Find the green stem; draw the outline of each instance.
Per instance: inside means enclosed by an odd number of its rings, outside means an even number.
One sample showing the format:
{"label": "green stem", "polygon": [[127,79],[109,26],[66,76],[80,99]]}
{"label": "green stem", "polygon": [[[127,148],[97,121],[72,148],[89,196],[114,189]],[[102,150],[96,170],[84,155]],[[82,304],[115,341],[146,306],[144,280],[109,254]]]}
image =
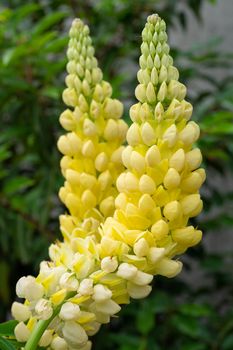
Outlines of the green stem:
{"label": "green stem", "polygon": [[36,350],[37,348],[37,346],[45,330],[46,330],[50,323],[60,311],[60,310],[62,306],[69,298],[73,297],[76,293],[77,292],[69,292],[67,295],[65,300],[55,308],[54,309],[52,316],[47,320],[42,320],[38,321],[38,322],[34,328],[24,348],[24,350]]}
{"label": "green stem", "polygon": [[50,323],[58,313],[60,311],[61,305],[59,305],[59,306],[55,308],[53,313],[51,317],[47,320],[42,320],[38,321],[38,322],[34,328],[24,348],[24,350],[36,350],[37,348],[38,342],[39,344],[40,339]]}

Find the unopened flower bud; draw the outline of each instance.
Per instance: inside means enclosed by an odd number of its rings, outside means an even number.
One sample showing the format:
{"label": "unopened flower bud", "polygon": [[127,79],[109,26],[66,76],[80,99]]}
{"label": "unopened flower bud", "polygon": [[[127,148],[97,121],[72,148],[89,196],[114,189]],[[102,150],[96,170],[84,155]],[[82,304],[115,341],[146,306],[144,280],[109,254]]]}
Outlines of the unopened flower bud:
{"label": "unopened flower bud", "polygon": [[80,283],[79,290],[78,290],[81,295],[91,295],[93,292],[93,280],[91,279],[83,279]]}
{"label": "unopened flower bud", "polygon": [[179,216],[182,212],[182,208],[180,203],[177,201],[172,201],[165,205],[165,206],[163,211],[164,215],[168,220],[172,221],[179,217]]}
{"label": "unopened flower bud", "polygon": [[159,163],[161,159],[160,151],[159,150],[157,146],[158,145],[152,145],[148,150],[146,154],[145,159],[148,165],[148,166],[153,167]]}
{"label": "unopened flower bud", "polygon": [[160,68],[161,63],[160,58],[157,52],[154,59],[154,67],[158,69]]}
{"label": "unopened flower bud", "polygon": [[139,127],[137,124],[132,124],[128,130],[127,135],[127,143],[128,141],[129,145],[134,146],[140,144],[141,140],[140,128]]}
{"label": "unopened flower bud", "polygon": [[68,88],[64,90],[62,96],[63,100],[66,105],[74,107],[74,106],[78,104],[78,99],[75,89],[69,88]]}
{"label": "unopened flower bud", "polygon": [[71,320],[76,320],[78,317],[80,313],[80,307],[77,305],[70,302],[67,302],[63,304],[60,311],[59,316],[61,319],[66,321]]}
{"label": "unopened flower bud", "polygon": [[137,272],[137,268],[133,265],[126,263],[122,263],[119,267],[117,272],[117,276],[121,277],[125,279],[129,280],[135,276]]}
{"label": "unopened flower bud", "polygon": [[197,169],[200,165],[202,161],[202,157],[200,149],[196,148],[186,153],[185,158],[186,162],[188,166],[188,167],[191,171]]}
{"label": "unopened flower bud", "polygon": [[144,143],[148,146],[150,146],[154,144],[155,142],[155,133],[153,128],[150,124],[149,122],[145,122],[142,126],[141,131],[142,139]]}
{"label": "unopened flower bud", "polygon": [[61,125],[63,126],[63,128],[69,131],[70,131],[74,130],[76,126],[75,121],[73,117],[72,111],[68,109],[61,114],[61,115],[59,120]]}
{"label": "unopened flower bud", "polygon": [[[156,96],[154,87],[152,83],[150,81],[148,85],[147,84],[146,93],[146,97],[149,103],[155,103],[156,101]],[[152,60],[152,64],[153,66],[153,62]]]}
{"label": "unopened flower bud", "polygon": [[173,147],[175,145],[177,138],[177,129],[175,125],[176,124],[172,124],[171,126],[167,128],[167,129],[163,135],[163,140],[166,140],[169,146],[169,147]]}
{"label": "unopened flower bud", "polygon": [[131,172],[127,172],[125,175],[125,190],[131,192],[136,192],[138,189],[138,180],[137,176],[136,176]]}
{"label": "unopened flower bud", "polygon": [[144,173],[145,169],[145,160],[143,156],[139,153],[135,151],[133,151],[131,155],[130,160],[131,168],[136,169],[137,172],[140,173]]}
{"label": "unopened flower bud", "polygon": [[140,84],[136,87],[135,91],[135,95],[138,100],[143,103],[144,102],[145,102],[147,97],[146,94],[146,86],[144,84]]}
{"label": "unopened flower bud", "polygon": [[106,272],[110,273],[115,271],[117,269],[118,265],[117,258],[115,257],[108,257],[110,256],[103,258],[101,262],[101,269]]}
{"label": "unopened flower bud", "polygon": [[179,173],[183,169],[185,161],[185,153],[183,149],[181,148],[180,148],[172,155],[169,161],[169,163],[170,167],[176,169]]}
{"label": "unopened flower bud", "polygon": [[104,130],[104,138],[109,141],[112,140],[116,139],[118,136],[118,130],[116,121],[113,119],[109,119],[107,122],[106,126]]}
{"label": "unopened flower bud", "polygon": [[165,82],[167,81],[168,73],[166,68],[163,64],[160,69],[159,78],[159,83]]}
{"label": "unopened flower bud", "polygon": [[76,291],[78,289],[79,283],[77,279],[76,278],[74,273],[65,272],[61,277],[59,281],[61,288],[64,288],[70,291]]}
{"label": "unopened flower bud", "polygon": [[153,194],[156,188],[154,180],[149,176],[144,174],[145,175],[142,175],[139,181],[139,189],[142,193]]}
{"label": "unopened flower bud", "polygon": [[160,219],[151,227],[151,231],[154,235],[156,240],[159,240],[165,238],[168,234],[169,230],[169,226],[168,225],[164,220]]}
{"label": "unopened flower bud", "polygon": [[188,121],[190,118],[192,114],[193,109],[192,105],[188,102],[184,100],[181,102],[182,110],[182,114],[183,118],[184,118]]}
{"label": "unopened flower bud", "polygon": [[177,81],[179,78],[179,73],[176,67],[172,66],[169,66],[168,69],[168,81],[172,81],[171,80]]}
{"label": "unopened flower bud", "polygon": [[182,190],[183,190],[186,192],[191,193],[195,192],[199,189],[203,182],[203,178],[202,177],[198,172],[199,171],[196,171],[191,173],[182,181],[181,186]]}
{"label": "unopened flower bud", "polygon": [[142,238],[140,239],[135,243],[133,248],[134,252],[138,257],[142,257],[147,255],[149,250],[149,246],[145,238]]}
{"label": "unopened flower bud", "polygon": [[92,297],[94,300],[99,302],[107,300],[111,298],[112,297],[112,293],[110,289],[109,289],[105,286],[101,284],[98,284],[94,286],[94,291]]}
{"label": "unopened flower bud", "polygon": [[19,297],[23,297],[31,301],[34,300],[40,299],[43,295],[44,293],[44,289],[42,285],[36,282],[35,278],[31,276],[26,276],[28,277],[23,277],[17,282],[16,287],[16,292]]}
{"label": "unopened flower bud", "polygon": [[93,97],[96,100],[94,101],[101,102],[102,102],[104,98],[103,89],[100,84],[97,84],[94,90]]}
{"label": "unopened flower bud", "polygon": [[86,118],[84,121],[83,126],[83,131],[85,135],[86,136],[87,136],[91,137],[96,135],[97,133],[97,129],[95,125],[90,119]]}
{"label": "unopened flower bud", "polygon": [[102,172],[107,169],[108,163],[109,165],[109,160],[105,152],[102,152],[98,154],[95,160],[95,168],[100,172]]}
{"label": "unopened flower bud", "polygon": [[80,347],[86,344],[86,343],[88,339],[87,335],[83,327],[74,321],[66,321],[62,330],[63,335],[66,341],[72,348],[75,347]]}
{"label": "unopened flower bud", "polygon": [[139,286],[134,283],[130,282],[128,282],[127,285],[127,290],[130,296],[135,299],[139,299],[147,297],[150,293],[152,289],[152,287],[148,285]]}
{"label": "unopened flower bud", "polygon": [[18,321],[23,321],[23,322],[29,319],[31,315],[31,313],[28,307],[28,306],[25,305],[17,302],[14,302],[12,305],[11,310],[12,316]]}
{"label": "unopened flower bud", "polygon": [[54,337],[50,345],[53,350],[68,350],[68,345],[64,339],[58,336]]}
{"label": "unopened flower bud", "polygon": [[104,314],[113,315],[117,313],[121,310],[121,308],[117,303],[110,299],[100,302],[96,302],[96,310]]}
{"label": "unopened flower bud", "polygon": [[145,286],[152,282],[153,278],[153,275],[143,272],[138,270],[136,274],[130,281],[137,285],[141,286]]}
{"label": "unopened flower bud", "polygon": [[185,145],[189,145],[193,143],[199,138],[200,132],[199,126],[194,122],[192,121],[193,122],[189,122],[185,127],[179,134],[179,138]]}
{"label": "unopened flower bud", "polygon": [[183,228],[182,228],[172,231],[172,239],[176,242],[184,246],[189,247],[190,247],[197,244],[201,239],[202,237],[202,232],[199,230],[195,230],[193,226],[188,226]]}
{"label": "unopened flower bud", "polygon": [[114,213],[115,206],[114,201],[114,197],[112,196],[110,196],[101,201],[101,203],[99,205],[100,210],[102,214],[106,217],[112,215],[113,211]]}
{"label": "unopened flower bud", "polygon": [[123,105],[119,100],[115,99],[108,98],[106,102],[104,108],[105,114],[107,118],[119,119],[122,116],[123,112]]}
{"label": "unopened flower bud", "polygon": [[158,101],[162,101],[161,102],[165,99],[167,92],[167,86],[165,82],[166,81],[163,81],[159,89],[157,96]]}
{"label": "unopened flower bud", "polygon": [[179,261],[172,260],[167,258],[164,258],[156,264],[156,273],[160,275],[165,276],[169,278],[171,278],[179,274],[182,268],[182,263]]}
{"label": "unopened flower bud", "polygon": [[45,320],[49,319],[52,315],[53,313],[53,309],[50,301],[42,298],[36,303],[35,307],[35,311],[39,319]]}
{"label": "unopened flower bud", "polygon": [[53,338],[53,330],[45,330],[43,334],[40,339],[39,344],[39,346],[44,347],[48,347],[51,342]]}
{"label": "unopened flower bud", "polygon": [[23,322],[19,322],[15,327],[14,329],[14,333],[16,338],[18,342],[25,342],[29,339],[30,333],[29,329],[27,327]]}
{"label": "unopened flower bud", "polygon": [[181,205],[184,215],[191,217],[198,215],[202,208],[202,202],[199,194],[192,194],[183,198],[180,203],[181,203]]}
{"label": "unopened flower bud", "polygon": [[140,116],[139,114],[141,106],[140,108],[140,105],[142,104],[138,103],[136,104],[135,104],[131,106],[129,111],[130,117],[133,122],[137,122],[140,120]]}
{"label": "unopened flower bud", "polygon": [[164,178],[164,185],[166,189],[170,190],[178,187],[180,183],[180,176],[178,172],[175,168],[169,168]]}
{"label": "unopened flower bud", "polygon": [[86,141],[83,145],[82,149],[82,153],[84,157],[93,158],[95,156],[96,150],[94,144],[92,140],[90,140]]}
{"label": "unopened flower bud", "polygon": [[159,80],[158,75],[158,73],[156,68],[154,66],[151,72],[151,76],[150,76],[152,84],[155,86],[158,84],[158,78]]}
{"label": "unopened flower bud", "polygon": [[151,263],[154,264],[156,263],[164,257],[165,253],[165,248],[161,247],[162,248],[155,247],[151,247],[148,254],[148,258]]}
{"label": "unopened flower bud", "polygon": [[95,84],[99,83],[102,79],[103,75],[101,70],[99,69],[101,68],[93,68],[92,73],[92,80],[94,84]]}

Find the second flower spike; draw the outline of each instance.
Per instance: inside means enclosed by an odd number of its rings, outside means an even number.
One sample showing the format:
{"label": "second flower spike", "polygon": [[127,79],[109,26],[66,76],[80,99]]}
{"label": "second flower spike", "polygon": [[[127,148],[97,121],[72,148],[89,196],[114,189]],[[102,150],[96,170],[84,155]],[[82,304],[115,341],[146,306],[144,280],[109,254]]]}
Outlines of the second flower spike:
{"label": "second flower spike", "polygon": [[113,214],[115,207],[114,201],[117,194],[115,184],[117,176],[121,173],[124,168],[122,164],[121,156],[128,126],[121,118],[123,111],[123,104],[118,100],[112,98],[112,89],[110,84],[103,80],[103,75],[95,57],[91,39],[89,35],[89,29],[81,20],[75,19],[70,30],[70,39],[67,54],[68,59],[66,83],[67,87],[63,93],[63,99],[66,105],[70,107],[61,114],[60,121],[62,126],[69,132],[65,135],[61,136],[58,142],[58,148],[64,155],[61,161],[61,169],[66,180],[64,185],[60,190],[59,195],[71,214],[60,216],[61,229],[65,239],[75,230],[79,229],[79,236],[84,237],[92,233],[97,234],[97,228],[104,218]]}

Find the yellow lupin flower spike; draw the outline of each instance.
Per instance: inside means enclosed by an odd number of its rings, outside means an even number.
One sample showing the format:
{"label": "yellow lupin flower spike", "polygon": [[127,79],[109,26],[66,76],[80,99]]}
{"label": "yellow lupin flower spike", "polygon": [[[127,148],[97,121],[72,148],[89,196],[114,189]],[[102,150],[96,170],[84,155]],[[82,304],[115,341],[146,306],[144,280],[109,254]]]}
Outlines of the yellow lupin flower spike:
{"label": "yellow lupin flower spike", "polygon": [[[199,126],[194,122],[189,120],[192,113],[192,105],[185,100],[186,90],[185,86],[178,81],[179,75],[178,71],[173,65],[173,61],[169,53],[165,22],[156,15],[148,16],[147,23],[142,33],[143,42],[141,46],[140,67],[138,74],[139,85],[136,87],[135,94],[139,102],[131,107],[130,116],[133,122],[127,133],[127,139],[128,145],[122,153],[122,159],[127,170],[120,175],[117,180],[117,187],[119,194],[115,200],[116,208],[113,218],[108,218],[103,225],[103,241],[107,235],[108,240],[120,241],[127,245],[128,254],[119,256],[120,260],[129,262],[134,265],[138,265],[142,271],[152,274],[159,274],[169,277],[175,276],[181,269],[181,262],[170,259],[176,255],[184,252],[187,248],[196,244],[201,240],[202,234],[200,230],[196,230],[193,226],[188,226],[188,219],[199,214],[202,208],[202,203],[198,191],[205,179],[205,169],[198,169],[202,160],[200,150],[192,147],[199,136]],[[105,254],[104,246],[101,254]]]}
{"label": "yellow lupin flower spike", "polygon": [[115,186],[116,178],[123,170],[121,155],[128,125],[120,118],[123,112],[123,105],[119,100],[111,98],[112,92],[111,85],[103,79],[101,71],[94,56],[94,50],[89,33],[89,28],[79,19],[75,19],[72,24],[70,31],[70,39],[67,54],[68,59],[66,83],[67,87],[63,93],[63,99],[66,105],[72,108],[64,111],[60,117],[60,123],[69,133],[60,137],[58,144],[58,148],[64,155],[61,161],[61,168],[66,181],[59,193],[60,198],[69,210],[70,215],[61,215],[60,220],[62,232],[66,240],[75,231],[74,235],[85,237],[93,233],[97,233],[97,228],[104,218],[113,214],[115,208],[114,201],[117,194]]}
{"label": "yellow lupin flower spike", "polygon": [[26,299],[25,304],[13,303],[12,314],[19,322],[15,329],[16,340],[26,343],[25,350],[35,350],[41,335],[39,345],[53,350],[91,350],[91,343],[88,337],[93,335],[121,309],[120,304],[129,303],[130,297],[137,299],[144,298],[150,293],[153,276],[158,274],[170,277],[177,275],[182,267],[182,262],[172,259],[199,242],[202,236],[201,231],[188,224],[189,218],[196,216],[202,209],[199,189],[205,179],[205,171],[199,168],[202,159],[200,150],[192,147],[199,136],[199,126],[190,120],[193,106],[185,100],[186,87],[178,81],[179,75],[169,54],[165,23],[157,14],[148,17],[142,36],[140,67],[135,94],[138,102],[129,109],[132,123],[127,133],[127,146],[123,148],[127,127],[121,119],[122,106],[119,101],[111,99],[111,86],[102,80],[102,74],[95,59],[88,28],[79,20],[75,20],[71,26],[67,69],[69,74],[66,79],[67,87],[63,94],[64,102],[74,109],[65,111],[60,118],[61,124],[69,133],[59,139],[58,148],[64,155],[61,162],[62,172],[66,181],[60,192],[60,197],[71,214],[59,217],[65,242],[57,242],[49,247],[51,262],[41,262],[39,277],[26,276],[19,279],[16,288],[17,295]]}

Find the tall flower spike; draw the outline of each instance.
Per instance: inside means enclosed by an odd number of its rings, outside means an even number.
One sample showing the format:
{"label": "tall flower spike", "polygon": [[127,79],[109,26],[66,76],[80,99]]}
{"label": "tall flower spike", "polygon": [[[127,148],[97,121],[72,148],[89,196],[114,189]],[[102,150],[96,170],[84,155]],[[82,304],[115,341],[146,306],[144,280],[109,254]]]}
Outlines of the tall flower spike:
{"label": "tall flower spike", "polygon": [[117,274],[129,280],[127,287],[128,294],[132,297],[137,297],[137,284],[135,277],[126,278],[125,269],[125,263],[137,267],[141,271],[153,275],[160,274],[171,278],[180,272],[182,265],[180,261],[171,259],[176,255],[183,253],[188,248],[198,243],[201,239],[202,235],[201,231],[188,224],[188,219],[199,214],[202,209],[202,203],[199,193],[199,189],[205,179],[205,170],[198,168],[202,160],[200,150],[192,147],[199,136],[199,126],[194,122],[189,120],[192,113],[192,105],[185,100],[186,90],[185,86],[178,81],[179,75],[178,71],[173,65],[173,60],[169,53],[165,22],[156,15],[148,16],[146,25],[142,33],[143,42],[141,46],[140,69],[137,76],[139,83],[134,93],[139,102],[132,106],[130,110],[130,116],[133,122],[127,133],[128,146],[123,150],[122,159],[127,170],[120,175],[117,180],[117,187],[119,194],[115,200],[116,208],[113,218],[107,218],[102,229],[101,256],[107,253],[106,242],[119,242],[124,245],[123,253],[113,248],[112,255],[117,255],[120,266]]}
{"label": "tall flower spike", "polygon": [[111,99],[111,86],[102,80],[102,75],[95,59],[88,28],[79,19],[73,22],[70,34],[68,73],[63,99],[74,110],[65,110],[60,119],[62,126],[70,132],[59,139],[58,146],[64,156],[61,162],[62,171],[67,181],[60,192],[60,197],[70,211],[70,215],[61,216],[60,220],[64,241],[52,244],[49,249],[51,261],[41,263],[39,277],[23,277],[17,282],[16,290],[18,297],[26,299],[24,305],[17,303],[12,304],[12,314],[19,322],[14,331],[18,341],[27,343],[24,350],[35,350],[40,337],[39,346],[56,350],[91,350],[91,343],[88,338],[98,332],[99,328],[121,309],[120,305],[129,303],[130,297],[137,299],[144,298],[150,293],[153,276],[158,274],[172,278],[180,272],[182,264],[173,258],[199,242],[202,236],[201,231],[188,224],[189,218],[196,216],[203,208],[198,190],[205,179],[205,171],[199,168],[202,159],[200,150],[192,147],[199,136],[199,129],[196,123],[189,121],[192,113],[192,105],[185,100],[186,87],[178,81],[179,75],[169,54],[165,22],[156,15],[148,16],[147,23],[142,33],[143,42],[141,46],[140,67],[138,74],[139,84],[134,92],[139,102],[131,107],[130,116],[133,122],[127,133],[127,148],[122,147],[127,129],[125,123],[119,119],[122,113],[122,107],[119,101]]}
{"label": "tall flower spike", "polygon": [[97,228],[104,218],[113,214],[115,208],[114,201],[117,194],[115,186],[116,179],[123,169],[121,157],[127,129],[127,124],[120,118],[124,110],[121,101],[111,98],[112,92],[111,84],[103,80],[101,71],[94,56],[94,50],[89,33],[89,28],[79,19],[75,19],[70,30],[70,39],[67,54],[68,59],[66,83],[67,87],[63,93],[63,99],[66,105],[72,107],[61,114],[60,121],[62,126],[69,132],[65,135],[61,136],[58,142],[58,148],[64,155],[61,161],[62,172],[66,180],[64,186],[60,189],[59,196],[71,214],[60,216],[61,229],[65,239],[70,237],[73,231],[79,230],[79,236],[84,237],[93,233],[97,234]]}

